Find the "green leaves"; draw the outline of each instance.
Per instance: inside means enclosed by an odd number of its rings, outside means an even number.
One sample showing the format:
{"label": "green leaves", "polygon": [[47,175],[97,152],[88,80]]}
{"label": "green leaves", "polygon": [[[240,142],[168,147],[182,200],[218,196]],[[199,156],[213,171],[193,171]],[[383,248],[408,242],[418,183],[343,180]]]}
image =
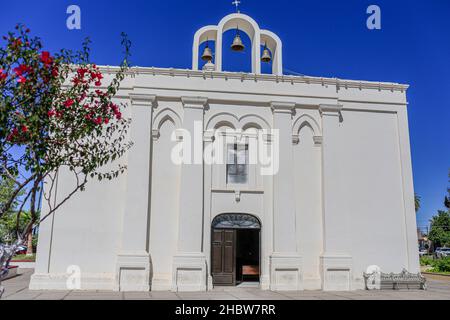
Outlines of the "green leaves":
{"label": "green leaves", "polygon": [[439,211],[437,215],[432,218],[431,223],[431,229],[429,235],[429,239],[435,243],[435,247],[450,246],[450,213],[447,211]]}
{"label": "green leaves", "polygon": [[[0,84],[0,162],[5,169],[0,169],[0,178],[4,179],[7,174],[22,175],[15,182],[32,195],[32,207],[39,206],[37,194],[44,181],[52,184],[56,181],[55,174],[66,167],[76,178],[76,188],[66,196],[58,195],[62,200],[60,204],[50,203],[50,214],[56,210],[76,192],[85,190],[88,177],[100,180],[117,178],[126,168],[116,163],[131,146],[127,131],[131,121],[122,117],[126,105],[115,103],[114,96],[119,92],[121,83],[125,78],[129,64],[128,60],[131,42],[122,33],[122,43],[125,49],[125,58],[119,71],[112,75],[108,75],[109,84],[98,67],[90,62],[90,39],[85,39],[79,52],[62,49],[59,53],[53,54],[42,50],[42,42],[38,37],[30,38],[28,30],[19,25],[16,30],[5,37],[6,44],[0,48],[0,67],[1,71]],[[10,195],[0,213],[0,217],[12,208],[19,198],[18,193]],[[51,195],[43,195],[50,202]],[[8,201],[15,197],[14,201]]]}

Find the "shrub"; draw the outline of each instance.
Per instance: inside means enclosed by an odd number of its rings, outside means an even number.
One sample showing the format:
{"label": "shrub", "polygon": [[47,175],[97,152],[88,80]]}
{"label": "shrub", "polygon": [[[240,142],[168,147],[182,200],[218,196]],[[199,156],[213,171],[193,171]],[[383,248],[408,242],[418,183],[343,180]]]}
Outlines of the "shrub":
{"label": "shrub", "polygon": [[432,267],[433,265],[433,272],[442,272],[440,273],[446,272],[444,273],[450,272],[450,257],[444,257],[446,258],[439,259],[434,261]]}
{"label": "shrub", "polygon": [[423,266],[431,266],[433,265],[433,261],[432,257],[428,256],[424,256],[420,258],[420,265]]}

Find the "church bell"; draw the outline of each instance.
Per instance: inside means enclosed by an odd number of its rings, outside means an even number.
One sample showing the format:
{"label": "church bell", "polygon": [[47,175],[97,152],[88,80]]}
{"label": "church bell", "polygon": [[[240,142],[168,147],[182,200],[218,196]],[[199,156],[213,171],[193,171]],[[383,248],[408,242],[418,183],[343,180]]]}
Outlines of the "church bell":
{"label": "church bell", "polygon": [[201,58],[203,61],[207,61],[208,62],[213,60],[213,57],[211,47],[210,49],[208,45],[207,45],[204,50],[203,54]]}
{"label": "church bell", "polygon": [[261,59],[261,61],[266,63],[270,63],[272,59],[269,51],[267,47],[267,45],[265,45]]}
{"label": "church bell", "polygon": [[233,41],[233,43],[231,47],[232,50],[238,52],[242,51],[246,48],[245,47],[240,36],[239,29],[237,29],[237,32],[235,37]]}

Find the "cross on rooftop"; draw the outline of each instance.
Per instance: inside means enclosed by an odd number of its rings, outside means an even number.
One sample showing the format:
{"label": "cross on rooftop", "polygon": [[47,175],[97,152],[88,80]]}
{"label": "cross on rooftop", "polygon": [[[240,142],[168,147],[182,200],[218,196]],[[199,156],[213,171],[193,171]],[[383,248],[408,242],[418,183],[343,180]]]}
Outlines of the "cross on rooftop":
{"label": "cross on rooftop", "polygon": [[236,6],[236,10],[239,14],[240,13],[239,6],[241,3],[241,1],[237,0],[236,0],[233,2],[231,3]]}

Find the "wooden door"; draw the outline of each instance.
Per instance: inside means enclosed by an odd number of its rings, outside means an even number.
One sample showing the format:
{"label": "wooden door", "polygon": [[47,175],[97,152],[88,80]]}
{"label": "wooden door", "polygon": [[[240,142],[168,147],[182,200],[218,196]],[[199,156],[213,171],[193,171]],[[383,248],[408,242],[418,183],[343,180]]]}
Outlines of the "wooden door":
{"label": "wooden door", "polygon": [[232,286],[236,285],[236,230],[230,230],[214,229],[212,235],[212,268],[213,284],[221,286]]}

